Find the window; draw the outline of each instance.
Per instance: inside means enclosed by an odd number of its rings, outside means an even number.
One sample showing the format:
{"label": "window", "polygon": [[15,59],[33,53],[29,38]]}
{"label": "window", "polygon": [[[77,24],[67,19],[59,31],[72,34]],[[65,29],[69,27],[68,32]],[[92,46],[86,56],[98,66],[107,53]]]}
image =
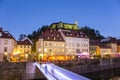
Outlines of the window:
{"label": "window", "polygon": [[[64,47],[64,44],[62,44],[62,47]],[[66,44],[67,46],[67,43]]]}
{"label": "window", "polygon": [[50,50],[49,48],[49,52],[52,52],[51,48]]}
{"label": "window", "polygon": [[62,52],[64,52],[64,49],[62,49]]}
{"label": "window", "polygon": [[44,52],[47,52],[47,49],[45,47]]}
{"label": "window", "polygon": [[4,40],[4,44],[8,44],[8,40]]}
{"label": "window", "polygon": [[78,49],[76,49],[76,53],[79,53],[81,51]]}
{"label": "window", "polygon": [[55,36],[54,39],[55,40],[56,40]]}
{"label": "window", "polygon": [[0,39],[0,43],[1,45],[1,41]]}
{"label": "window", "polygon": [[4,52],[7,52],[7,47],[4,47]]}
{"label": "window", "polygon": [[45,46],[47,46],[47,43],[45,43]]}
{"label": "window", "polygon": [[81,46],[79,45],[81,44],[77,44],[77,47]]}
{"label": "window", "polygon": [[52,46],[51,42],[50,44],[49,42],[49,46]]}

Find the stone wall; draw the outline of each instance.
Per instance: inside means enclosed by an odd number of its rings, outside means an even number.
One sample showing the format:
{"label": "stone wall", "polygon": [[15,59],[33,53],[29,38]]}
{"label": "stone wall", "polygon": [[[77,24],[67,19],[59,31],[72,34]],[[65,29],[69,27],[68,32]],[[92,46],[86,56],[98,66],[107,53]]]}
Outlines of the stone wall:
{"label": "stone wall", "polygon": [[26,63],[18,63],[4,62],[0,62],[0,79],[3,80],[19,80],[21,78],[21,74],[25,74],[26,68]]}
{"label": "stone wall", "polygon": [[55,64],[69,70],[79,74],[86,73],[94,72],[99,71],[107,70],[116,68],[120,68],[120,59],[118,58],[113,58],[115,59],[109,58],[111,59],[86,59],[76,60],[72,61],[74,60],[70,61],[63,61],[57,62],[59,61],[54,62]]}

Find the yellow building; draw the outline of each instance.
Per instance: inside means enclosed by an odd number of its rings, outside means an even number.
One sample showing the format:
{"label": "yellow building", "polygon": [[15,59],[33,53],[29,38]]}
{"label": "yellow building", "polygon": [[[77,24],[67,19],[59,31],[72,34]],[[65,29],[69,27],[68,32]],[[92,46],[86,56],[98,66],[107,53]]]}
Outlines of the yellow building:
{"label": "yellow building", "polygon": [[100,53],[102,58],[105,57],[110,57],[111,55],[111,50],[112,52],[111,48],[103,44],[101,44],[99,45],[100,49]]}
{"label": "yellow building", "polygon": [[120,40],[118,40],[117,45],[117,51],[120,55]]}
{"label": "yellow building", "polygon": [[32,44],[28,41],[30,40],[25,39],[27,40],[21,41],[17,41],[17,46],[14,50],[13,56],[13,60],[14,58],[18,61],[25,60],[27,60],[28,55],[31,54],[31,50]]}
{"label": "yellow building", "polygon": [[61,34],[59,34],[61,33],[55,30],[57,29],[48,29],[46,30],[45,30],[41,37],[42,38],[38,38],[40,39],[36,42],[36,47],[37,51],[39,54],[39,59],[42,60],[40,59],[47,60],[65,60],[66,57],[65,54],[66,56],[65,52],[66,54],[65,49],[65,43],[64,39],[63,39]]}
{"label": "yellow building", "polygon": [[91,57],[95,56],[93,57],[98,56],[102,55],[100,54],[100,50],[99,43],[100,45],[100,40],[90,40],[90,53]]}

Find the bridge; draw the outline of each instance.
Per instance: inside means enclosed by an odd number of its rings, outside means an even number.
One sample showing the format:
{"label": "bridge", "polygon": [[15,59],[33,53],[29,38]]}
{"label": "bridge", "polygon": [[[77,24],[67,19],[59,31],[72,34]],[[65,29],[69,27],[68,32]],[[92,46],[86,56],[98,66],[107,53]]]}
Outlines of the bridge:
{"label": "bridge", "polygon": [[35,64],[38,68],[44,75],[48,80],[91,80],[83,76],[77,74],[65,69],[58,66],[52,63],[41,64],[41,66],[39,63],[35,63]]}

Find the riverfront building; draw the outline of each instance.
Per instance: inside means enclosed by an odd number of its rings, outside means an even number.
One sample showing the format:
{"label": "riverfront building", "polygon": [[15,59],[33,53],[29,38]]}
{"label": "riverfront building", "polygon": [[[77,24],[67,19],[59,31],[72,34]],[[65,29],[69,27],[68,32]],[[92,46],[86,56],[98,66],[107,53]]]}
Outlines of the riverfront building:
{"label": "riverfront building", "polygon": [[13,51],[16,46],[16,41],[14,37],[7,31],[3,31],[1,27],[0,30],[0,61],[6,60],[10,61],[10,57],[12,56]]}
{"label": "riverfront building", "polygon": [[[75,59],[77,55],[78,56],[81,57],[81,56],[85,58],[88,57],[89,57],[89,39],[82,31],[78,30],[78,25],[76,24],[71,24],[59,22],[60,23],[54,23],[49,26],[49,29],[44,30],[41,36],[37,42],[36,44],[37,52],[40,53],[41,58],[46,58],[51,60],[52,59],[60,60],[71,59]],[[52,58],[50,57],[53,56]]]}

